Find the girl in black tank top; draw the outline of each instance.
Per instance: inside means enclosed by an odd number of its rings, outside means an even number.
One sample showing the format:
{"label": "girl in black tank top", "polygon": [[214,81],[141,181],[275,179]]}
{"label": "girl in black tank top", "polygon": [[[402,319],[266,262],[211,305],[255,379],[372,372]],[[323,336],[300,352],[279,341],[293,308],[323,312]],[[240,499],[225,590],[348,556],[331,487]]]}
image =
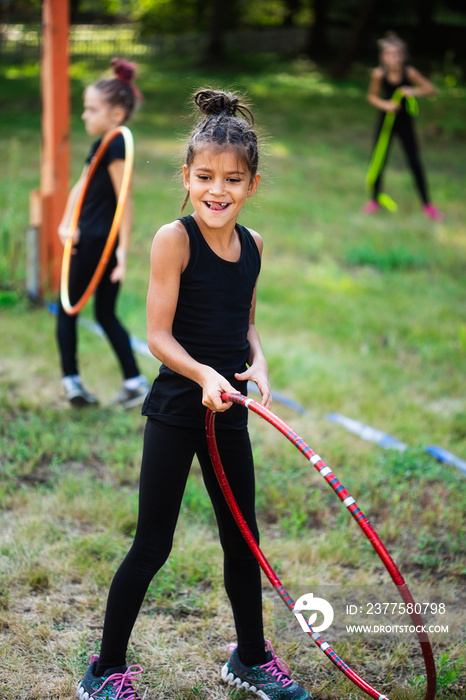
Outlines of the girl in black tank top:
{"label": "girl in black tank top", "polygon": [[[102,256],[114,218],[125,166],[125,142],[121,133],[109,143],[91,179],[87,182],[90,165],[104,137],[110,134],[114,128],[128,122],[136,106],[138,91],[132,83],[135,66],[119,59],[114,59],[111,64],[116,77],[104,77],[87,87],[84,93],[84,111],[82,116],[88,135],[100,137],[91,147],[81,176],[69,194],[58,232],[64,245],[67,240],[72,213],[83,188],[87,187],[82,204],[77,230],[73,232],[73,254],[70,261],[68,288],[71,305],[76,304],[87,289]],[[117,299],[126,271],[126,263],[132,223],[130,198],[122,219],[116,241],[94,294],[94,315],[107,337],[119,361],[123,383],[113,402],[129,407],[142,404],[149,388],[146,377],[141,374],[131,346],[130,337],[117,315]],[[62,382],[66,397],[72,406],[83,407],[98,404],[98,398],[85,389],[81,380],[78,357],[78,315],[71,315],[66,312],[59,297],[56,333],[63,377]]]}
{"label": "girl in black tank top", "polygon": [[[245,392],[248,380],[257,383],[264,407],[272,404],[267,366],[255,325],[256,285],[260,268],[262,240],[259,235],[236,222],[246,199],[254,193],[259,182],[257,141],[251,111],[230,94],[203,89],[194,98],[204,117],[191,134],[183,170],[184,184],[195,213],[162,227],[155,236],[151,253],[151,272],[147,302],[148,346],[163,364],[142,409],[147,418],[140,481],[138,524],[133,545],[118,570],[110,588],[99,659],[93,658],[77,694],[82,698],[98,689],[109,675],[125,672],[125,682],[131,683],[131,673],[126,670],[125,659],[128,641],[150,581],[169,556],[186,481],[194,455],[198,458],[216,516],[224,557],[224,581],[234,617],[238,646],[222,668],[222,678],[230,684],[263,689],[277,700],[311,700],[308,693],[289,678],[263,634],[260,568],[232,516],[217,481],[208,452],[204,424],[207,407],[218,413],[217,443],[228,480],[245,519],[258,542],[259,536],[255,515],[254,465],[247,427],[247,411],[240,406],[222,402],[222,392]],[[135,691],[127,700],[138,700]]]}
{"label": "girl in black tank top", "polygon": [[[250,345],[248,338],[251,304],[261,262],[260,254],[256,242],[247,228],[237,224],[236,231],[240,239],[241,253],[239,260],[234,262],[221,258],[210,248],[193,216],[185,216],[180,221],[186,230],[189,241],[189,263],[181,275],[176,309],[173,321],[172,333],[177,342],[197,361],[213,368],[228,380],[241,394],[247,392],[247,381],[234,377],[237,371],[244,372],[249,359]],[[200,385],[163,364],[143,407],[143,414],[170,424],[204,429],[206,409],[202,402],[202,390]],[[241,406],[234,405],[227,411],[218,415],[218,427],[246,428],[247,414]]]}
{"label": "girl in black tank top", "polygon": [[[397,135],[405,151],[423,207],[424,214],[435,221],[443,218],[442,214],[431,202],[424,172],[420,159],[413,120],[406,108],[406,97],[434,96],[436,92],[434,85],[412,66],[405,65],[406,53],[406,45],[391,31],[385,38],[379,41],[380,57],[380,66],[373,70],[367,98],[370,103],[380,111],[375,134],[374,145],[377,143],[384,119],[387,112],[397,112],[393,125],[391,136]],[[386,159],[374,184],[370,199],[363,208],[363,213],[372,214],[380,210],[381,206],[378,200],[381,190],[383,169],[388,159]],[[404,96],[400,104],[391,99],[396,90],[400,90]]]}

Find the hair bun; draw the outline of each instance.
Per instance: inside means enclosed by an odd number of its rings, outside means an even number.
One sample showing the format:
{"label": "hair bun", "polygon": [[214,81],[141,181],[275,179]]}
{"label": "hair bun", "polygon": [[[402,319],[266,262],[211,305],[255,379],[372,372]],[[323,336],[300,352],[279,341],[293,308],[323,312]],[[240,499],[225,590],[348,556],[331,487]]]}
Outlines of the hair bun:
{"label": "hair bun", "polygon": [[238,116],[237,112],[247,121],[252,125],[254,124],[254,118],[252,113],[247,106],[239,103],[239,98],[231,93],[224,92],[219,90],[205,89],[195,93],[194,98],[194,102],[203,114],[207,116],[219,115],[224,113],[233,117]]}
{"label": "hair bun", "polygon": [[404,55],[405,60],[408,53],[406,43],[400,38],[396,32],[390,30],[385,32],[384,37],[378,40],[377,43],[380,52],[384,52],[388,47],[397,47]]}
{"label": "hair bun", "polygon": [[228,93],[214,90],[200,90],[195,94],[194,99],[195,103],[199,108],[202,113],[208,116],[225,112],[229,114],[234,114],[235,106],[238,102],[238,98],[234,97]]}
{"label": "hair bun", "polygon": [[115,74],[122,82],[131,83],[135,73],[135,68],[134,64],[133,64],[121,59],[115,58],[111,60],[111,66]]}

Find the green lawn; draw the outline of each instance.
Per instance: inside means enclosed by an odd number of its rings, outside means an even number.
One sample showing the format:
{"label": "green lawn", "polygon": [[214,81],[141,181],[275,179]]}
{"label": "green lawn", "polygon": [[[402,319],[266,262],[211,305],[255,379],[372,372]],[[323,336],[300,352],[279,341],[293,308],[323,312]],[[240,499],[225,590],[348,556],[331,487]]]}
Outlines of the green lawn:
{"label": "green lawn", "polygon": [[[432,618],[450,630],[430,635],[439,672],[439,698],[461,700],[466,688],[464,617],[466,593],[465,529],[466,475],[452,466],[442,466],[424,452],[426,445],[440,445],[466,460],[466,333],[465,298],[466,240],[464,87],[440,88],[438,99],[421,101],[418,131],[434,203],[445,213],[445,222],[435,224],[423,216],[401,151],[395,146],[386,172],[386,190],[399,204],[399,211],[367,218],[360,213],[375,114],[365,100],[367,69],[357,66],[352,79],[338,85],[305,61],[281,63],[267,56],[260,66],[246,61],[227,74],[166,64],[141,67],[140,85],[146,100],[132,123],[136,149],[134,184],[135,220],[128,274],[120,300],[120,314],[132,333],[144,339],[150,242],[159,226],[177,217],[184,194],[179,175],[185,138],[191,127],[189,95],[204,84],[246,90],[264,138],[259,192],[247,205],[241,222],[261,232],[266,246],[258,293],[257,322],[269,364],[273,389],[298,401],[308,410],[303,416],[276,402],[274,410],[297,430],[332,468],[376,528],[419,602],[445,604],[448,613]],[[107,591],[111,576],[128,547],[136,524],[138,475],[144,422],[137,409],[124,414],[108,406],[121,381],[116,363],[104,340],[80,328],[81,371],[87,386],[101,397],[102,408],[82,413],[69,410],[62,396],[52,314],[43,307],[33,306],[22,296],[29,192],[39,184],[40,105],[37,69],[27,67],[2,69],[0,165],[0,314],[2,345],[0,357],[0,680],[4,700],[63,700],[72,696],[91,652],[98,648]],[[129,660],[147,669],[138,686],[152,700],[239,700],[250,696],[218,684],[219,668],[235,635],[222,580],[222,564],[214,520],[197,466],[188,485],[172,556],[151,586],[131,641]],[[308,592],[347,601],[398,601],[397,591],[356,524],[308,462],[271,428],[252,415],[250,422],[257,467],[258,510],[264,553],[294,598]],[[394,700],[416,700],[424,697],[423,664],[413,635],[349,635],[341,617],[322,635],[361,676]],[[366,698],[304,636],[264,579],[266,632],[299,681],[319,700]],[[79,63],[72,67],[72,178],[79,174],[90,143],[80,121],[82,88],[100,74]],[[324,417],[333,410],[389,433],[410,446],[404,453],[382,449],[348,433]],[[141,357],[141,369],[153,379],[157,361]]]}

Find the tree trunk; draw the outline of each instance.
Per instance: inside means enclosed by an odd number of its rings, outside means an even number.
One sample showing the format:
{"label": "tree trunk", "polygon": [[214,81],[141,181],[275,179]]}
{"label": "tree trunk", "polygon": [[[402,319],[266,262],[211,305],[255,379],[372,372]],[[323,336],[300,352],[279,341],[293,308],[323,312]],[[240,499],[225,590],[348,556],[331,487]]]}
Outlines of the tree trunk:
{"label": "tree trunk", "polygon": [[342,78],[348,73],[359,48],[375,7],[377,0],[364,0],[359,13],[354,22],[351,29],[346,47],[332,72],[333,78]]}
{"label": "tree trunk", "polygon": [[285,0],[285,14],[283,22],[283,27],[290,27],[294,25],[294,20],[296,15],[300,8],[301,0]]}
{"label": "tree trunk", "polygon": [[305,51],[308,56],[313,59],[318,59],[323,57],[327,50],[326,26],[327,24],[327,13],[331,3],[330,0],[312,0],[311,5],[314,11],[314,21],[310,26]]}
{"label": "tree trunk", "polygon": [[229,3],[224,0],[211,0],[211,9],[208,33],[208,39],[204,57],[205,61],[211,64],[212,62],[219,63],[225,62],[226,56],[224,40],[224,35],[227,30],[236,27],[237,0],[229,0]]}
{"label": "tree trunk", "polygon": [[412,47],[411,47],[414,53],[422,53],[429,52],[431,45],[430,41],[432,35],[433,15],[435,0],[416,0],[417,30],[414,34],[414,39]]}
{"label": "tree trunk", "polygon": [[81,0],[70,0],[70,23],[73,24],[78,23],[79,19],[79,16]]}

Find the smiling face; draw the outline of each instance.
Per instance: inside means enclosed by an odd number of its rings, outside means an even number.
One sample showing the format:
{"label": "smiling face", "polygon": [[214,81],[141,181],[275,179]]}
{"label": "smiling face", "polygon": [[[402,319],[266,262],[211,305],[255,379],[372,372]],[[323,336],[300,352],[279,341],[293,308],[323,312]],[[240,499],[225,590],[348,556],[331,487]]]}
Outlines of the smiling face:
{"label": "smiling face", "polygon": [[119,106],[113,107],[107,102],[103,93],[95,87],[91,85],[84,91],[84,110],[82,116],[87,133],[92,136],[97,136],[105,133],[118,126],[123,122],[124,116],[124,110]]}
{"label": "smiling face", "polygon": [[247,198],[255,192],[260,179],[259,173],[252,177],[245,163],[241,160],[233,149],[220,150],[212,146],[206,146],[198,150],[190,166],[183,166],[184,187],[189,191],[192,204],[198,217],[209,228],[213,229],[234,228],[238,216]]}

